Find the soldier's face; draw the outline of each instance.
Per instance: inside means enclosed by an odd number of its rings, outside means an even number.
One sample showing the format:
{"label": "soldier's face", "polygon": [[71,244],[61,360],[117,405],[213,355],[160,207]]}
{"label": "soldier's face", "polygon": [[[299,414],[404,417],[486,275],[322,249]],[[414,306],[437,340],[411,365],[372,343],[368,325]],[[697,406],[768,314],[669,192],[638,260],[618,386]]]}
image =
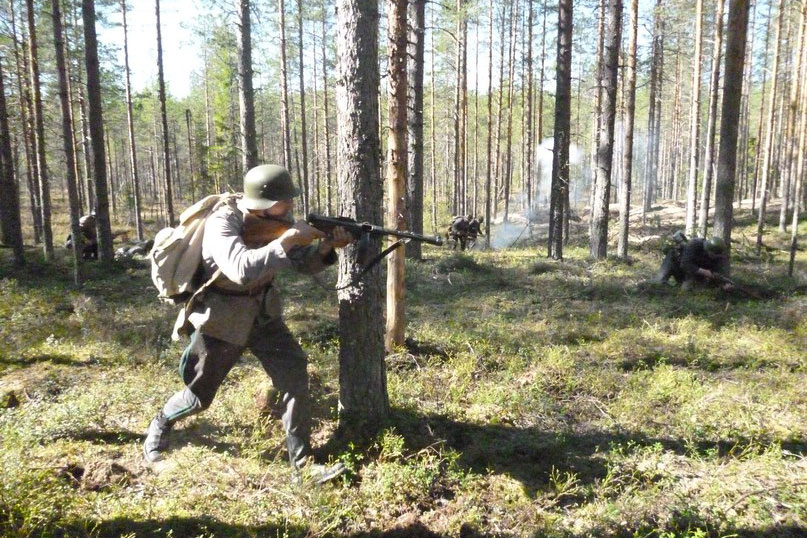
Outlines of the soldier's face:
{"label": "soldier's face", "polygon": [[292,211],[294,204],[293,199],[287,199],[278,201],[271,207],[260,212],[257,216],[266,217],[279,217],[287,214]]}

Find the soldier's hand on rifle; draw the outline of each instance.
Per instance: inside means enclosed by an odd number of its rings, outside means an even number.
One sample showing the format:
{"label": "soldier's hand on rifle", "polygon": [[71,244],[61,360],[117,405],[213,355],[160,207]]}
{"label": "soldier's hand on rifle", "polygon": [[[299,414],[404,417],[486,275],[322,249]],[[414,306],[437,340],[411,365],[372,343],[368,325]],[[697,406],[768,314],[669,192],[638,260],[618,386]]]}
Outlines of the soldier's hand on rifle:
{"label": "soldier's hand on rifle", "polygon": [[281,245],[286,253],[296,246],[306,246],[316,239],[323,239],[327,236],[323,232],[311,226],[303,220],[298,220],[296,223],[279,237]]}
{"label": "soldier's hand on rifle", "polygon": [[355,238],[352,234],[348,232],[341,226],[334,227],[334,229],[331,236],[324,241],[330,245],[335,248],[342,248],[353,242]]}

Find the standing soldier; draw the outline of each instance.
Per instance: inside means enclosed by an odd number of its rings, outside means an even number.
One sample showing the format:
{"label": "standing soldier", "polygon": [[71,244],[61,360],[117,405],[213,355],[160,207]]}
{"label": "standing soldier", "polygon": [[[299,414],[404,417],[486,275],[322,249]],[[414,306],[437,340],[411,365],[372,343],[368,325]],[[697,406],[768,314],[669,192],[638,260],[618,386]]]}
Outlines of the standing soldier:
{"label": "standing soldier", "polygon": [[163,459],[172,426],[179,420],[200,412],[210,406],[220,385],[246,347],[251,350],[271,378],[285,405],[282,421],[286,433],[289,458],[297,477],[321,483],[340,475],[345,469],[341,464],[326,466],[313,463],[310,436],[311,416],[306,355],[283,320],[279,293],[274,283],[275,274],[281,269],[290,268],[309,274],[318,272],[337,260],[335,249],[349,244],[354,238],[338,226],[330,237],[300,220],[277,238],[261,248],[248,249],[242,237],[245,217],[248,213],[262,218],[292,220],[293,198],[300,194],[286,169],[276,165],[263,165],[250,169],[244,179],[244,194],[234,202],[220,204],[205,221],[202,254],[205,281],[209,281],[219,269],[221,276],[195,296],[191,305],[181,312],[175,328],[179,333],[191,332],[191,342],[180,358],[180,370],[185,387],[169,398],[149,426],[144,445],[144,456],[149,463]]}

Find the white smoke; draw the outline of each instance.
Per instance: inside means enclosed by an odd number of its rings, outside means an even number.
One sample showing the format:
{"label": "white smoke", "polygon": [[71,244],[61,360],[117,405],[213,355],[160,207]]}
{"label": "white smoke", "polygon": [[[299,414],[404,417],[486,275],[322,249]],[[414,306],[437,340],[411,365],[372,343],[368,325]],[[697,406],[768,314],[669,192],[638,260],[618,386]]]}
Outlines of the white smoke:
{"label": "white smoke", "polygon": [[[537,164],[536,176],[537,184],[537,200],[533,203],[539,206],[548,206],[551,184],[551,178],[554,144],[554,138],[545,138],[536,149],[535,161]],[[574,143],[570,144],[569,153],[570,167],[579,166],[582,162],[582,152],[578,146]]]}

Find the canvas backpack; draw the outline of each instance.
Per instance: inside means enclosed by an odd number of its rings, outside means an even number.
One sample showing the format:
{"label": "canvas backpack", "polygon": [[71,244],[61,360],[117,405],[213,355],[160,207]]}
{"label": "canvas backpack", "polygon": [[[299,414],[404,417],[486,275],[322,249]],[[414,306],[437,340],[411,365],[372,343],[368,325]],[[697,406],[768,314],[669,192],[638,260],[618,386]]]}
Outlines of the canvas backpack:
{"label": "canvas backpack", "polygon": [[234,206],[238,195],[228,194],[217,194],[207,196],[184,211],[180,216],[178,227],[165,227],[155,236],[154,245],[149,255],[151,262],[151,277],[161,300],[174,304],[181,304],[191,297],[197,289],[203,285],[202,252],[202,242],[206,218],[225,203]]}

